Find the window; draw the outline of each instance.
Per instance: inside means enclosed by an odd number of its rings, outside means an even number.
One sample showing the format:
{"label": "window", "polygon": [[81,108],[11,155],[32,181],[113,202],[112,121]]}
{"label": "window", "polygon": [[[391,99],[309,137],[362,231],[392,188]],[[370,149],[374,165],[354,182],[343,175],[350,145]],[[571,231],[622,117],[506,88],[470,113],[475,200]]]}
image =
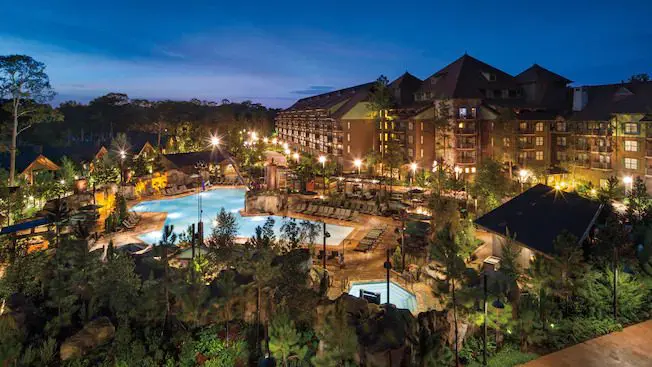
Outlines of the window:
{"label": "window", "polygon": [[624,133],[629,134],[638,134],[638,124],[636,123],[626,123],[624,127]]}
{"label": "window", "polygon": [[506,147],[510,147],[510,138],[506,137],[504,137],[503,140],[503,146]]}
{"label": "window", "polygon": [[409,122],[408,125],[409,130],[413,130],[413,123],[411,122]]}
{"label": "window", "polygon": [[476,109],[477,108],[473,107],[471,109],[471,117],[474,118],[476,117]]}
{"label": "window", "polygon": [[347,145],[347,153],[350,153],[350,145]]}
{"label": "window", "polygon": [[558,161],[566,161],[567,159],[567,152],[563,152],[558,151],[557,153],[556,151],[556,156]]}
{"label": "window", "polygon": [[536,145],[539,146],[543,146],[544,144],[544,138],[539,136],[540,137],[536,137]]}
{"label": "window", "polygon": [[409,148],[408,151],[408,155],[411,157],[413,157],[413,149]]}
{"label": "window", "polygon": [[420,144],[423,144],[424,138],[423,140],[423,135],[421,135],[420,138]]}
{"label": "window", "polygon": [[408,142],[409,144],[413,144],[413,137],[414,136],[410,135],[408,137]]}
{"label": "window", "polygon": [[526,122],[522,122],[519,124],[519,128],[522,132],[523,131],[527,130],[527,124]]}
{"label": "window", "polygon": [[563,132],[567,131],[566,130],[566,123],[563,121],[558,121],[556,124],[556,131]]}
{"label": "window", "polygon": [[543,151],[536,151],[536,159],[537,161],[541,161],[545,158],[544,157]]}
{"label": "window", "polygon": [[543,122],[537,122],[535,126],[537,132],[543,132],[544,130],[544,126]]}
{"label": "window", "polygon": [[638,152],[638,141],[632,140],[626,140],[624,145],[625,149],[625,151],[632,152]]}
{"label": "window", "polygon": [[560,146],[566,146],[567,144],[567,138],[565,137],[558,137],[556,138],[557,142],[557,145]]}
{"label": "window", "polygon": [[634,170],[638,169],[638,160],[634,158],[625,158],[624,160],[624,164],[626,169],[632,169]]}
{"label": "window", "polygon": [[422,149],[420,149],[420,157],[423,158],[424,156],[424,150]]}
{"label": "window", "polygon": [[424,129],[424,124],[422,121],[420,124],[420,130],[423,131]]}
{"label": "window", "polygon": [[347,142],[350,142],[351,140],[351,138],[350,133],[347,133]]}
{"label": "window", "polygon": [[349,121],[347,121],[347,129],[350,130],[351,128],[351,122]]}
{"label": "window", "polygon": [[460,107],[459,110],[459,118],[467,118],[467,108],[465,107]]}

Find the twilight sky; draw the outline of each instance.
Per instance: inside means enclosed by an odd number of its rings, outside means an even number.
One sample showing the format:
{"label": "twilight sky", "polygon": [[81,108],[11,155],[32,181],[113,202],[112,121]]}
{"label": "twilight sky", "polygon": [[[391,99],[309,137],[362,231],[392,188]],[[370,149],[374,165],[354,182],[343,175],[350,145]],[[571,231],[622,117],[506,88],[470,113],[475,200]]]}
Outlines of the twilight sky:
{"label": "twilight sky", "polygon": [[551,0],[545,1],[513,0],[476,0],[406,2],[386,1],[207,1],[201,0],[169,1],[115,0],[107,2],[56,0],[15,1],[3,9],[3,19],[0,23],[0,54],[24,53],[46,63],[51,80],[58,94],[56,102],[72,99],[86,101],[108,92],[123,92],[134,98],[166,99],[251,100],[275,107],[287,107],[296,99],[334,89],[371,81],[383,73],[392,79],[407,70],[421,78],[425,78],[466,52],[511,74],[516,74],[536,62],[580,84],[618,82],[634,73],[652,73],[652,0]]}

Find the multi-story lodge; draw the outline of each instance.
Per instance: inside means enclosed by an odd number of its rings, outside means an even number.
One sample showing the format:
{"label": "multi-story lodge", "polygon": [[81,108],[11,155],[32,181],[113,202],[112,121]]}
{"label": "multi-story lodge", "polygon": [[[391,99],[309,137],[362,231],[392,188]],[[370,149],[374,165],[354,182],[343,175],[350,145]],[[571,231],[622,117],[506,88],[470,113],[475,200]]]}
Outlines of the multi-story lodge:
{"label": "multi-story lodge", "polygon": [[302,99],[278,115],[275,127],[280,138],[298,151],[329,155],[345,170],[353,170],[353,160],[363,158],[371,149],[383,154],[391,140],[398,141],[406,157],[406,163],[415,162],[424,170],[436,163],[458,168],[458,172],[472,176],[483,159],[489,157],[504,162],[507,166],[531,169],[540,174],[558,174],[551,179],[563,179],[564,174],[578,180],[588,180],[597,185],[605,183],[608,177],[647,177],[652,181],[652,128],[648,134],[647,123],[652,121],[652,82],[632,82],[609,85],[570,87],[572,81],[535,64],[515,77],[466,54],[423,81],[407,72],[387,86],[393,96],[393,107],[385,111],[372,111],[370,101],[375,86],[373,82]]}

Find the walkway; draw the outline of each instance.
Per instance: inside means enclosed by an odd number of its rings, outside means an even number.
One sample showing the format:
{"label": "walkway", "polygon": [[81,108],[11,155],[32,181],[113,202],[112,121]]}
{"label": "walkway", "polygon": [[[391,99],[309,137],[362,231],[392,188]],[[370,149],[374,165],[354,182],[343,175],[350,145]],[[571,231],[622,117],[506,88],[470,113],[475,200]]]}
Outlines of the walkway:
{"label": "walkway", "polygon": [[645,322],[628,327],[621,332],[617,332],[593,339],[545,356],[523,365],[525,367],[564,367],[576,366],[609,367],[614,366],[625,367],[652,366],[652,348],[649,347],[652,340],[652,320]]}

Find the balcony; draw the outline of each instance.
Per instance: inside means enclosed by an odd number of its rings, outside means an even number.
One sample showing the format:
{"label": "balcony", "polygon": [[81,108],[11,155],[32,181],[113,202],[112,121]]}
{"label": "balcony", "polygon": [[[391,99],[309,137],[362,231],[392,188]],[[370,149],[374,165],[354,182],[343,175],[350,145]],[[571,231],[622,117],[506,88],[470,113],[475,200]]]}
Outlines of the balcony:
{"label": "balcony", "polygon": [[475,142],[456,142],[455,147],[456,149],[461,150],[474,150],[476,149],[476,145]]}
{"label": "balcony", "polygon": [[591,148],[591,152],[599,152],[603,153],[612,152],[613,150],[612,146],[603,145],[603,146],[596,145],[592,145]]}
{"label": "balcony", "polygon": [[476,160],[475,157],[471,156],[458,156],[456,159],[456,163],[459,164],[475,164]]}
{"label": "balcony", "polygon": [[587,159],[575,159],[570,161],[571,164],[574,165],[582,167],[589,167],[590,163],[591,162]]}
{"label": "balcony", "polygon": [[593,161],[591,167],[592,169],[609,170],[613,169],[612,168],[612,166],[611,162],[599,162]]}
{"label": "balcony", "polygon": [[590,147],[588,143],[578,143],[575,145],[575,149],[578,151],[589,151],[590,149]]}
{"label": "balcony", "polygon": [[646,170],[646,176],[652,176],[652,167],[647,167]]}
{"label": "balcony", "polygon": [[519,127],[517,131],[519,133],[517,134],[528,135],[535,134],[536,132],[535,128],[533,127],[521,128]]}
{"label": "balcony", "polygon": [[471,113],[466,113],[468,114],[458,114],[456,117],[457,119],[462,120],[473,120],[477,117],[475,115]]}
{"label": "balcony", "polygon": [[454,129],[454,133],[458,135],[475,135],[477,131],[475,128],[476,127],[469,127],[459,128],[459,127]]}
{"label": "balcony", "polygon": [[519,149],[524,150],[531,150],[535,149],[535,144],[532,142],[518,142],[518,144],[517,145]]}
{"label": "balcony", "polygon": [[645,157],[648,158],[652,158],[652,148],[648,148],[646,151],[646,153]]}

